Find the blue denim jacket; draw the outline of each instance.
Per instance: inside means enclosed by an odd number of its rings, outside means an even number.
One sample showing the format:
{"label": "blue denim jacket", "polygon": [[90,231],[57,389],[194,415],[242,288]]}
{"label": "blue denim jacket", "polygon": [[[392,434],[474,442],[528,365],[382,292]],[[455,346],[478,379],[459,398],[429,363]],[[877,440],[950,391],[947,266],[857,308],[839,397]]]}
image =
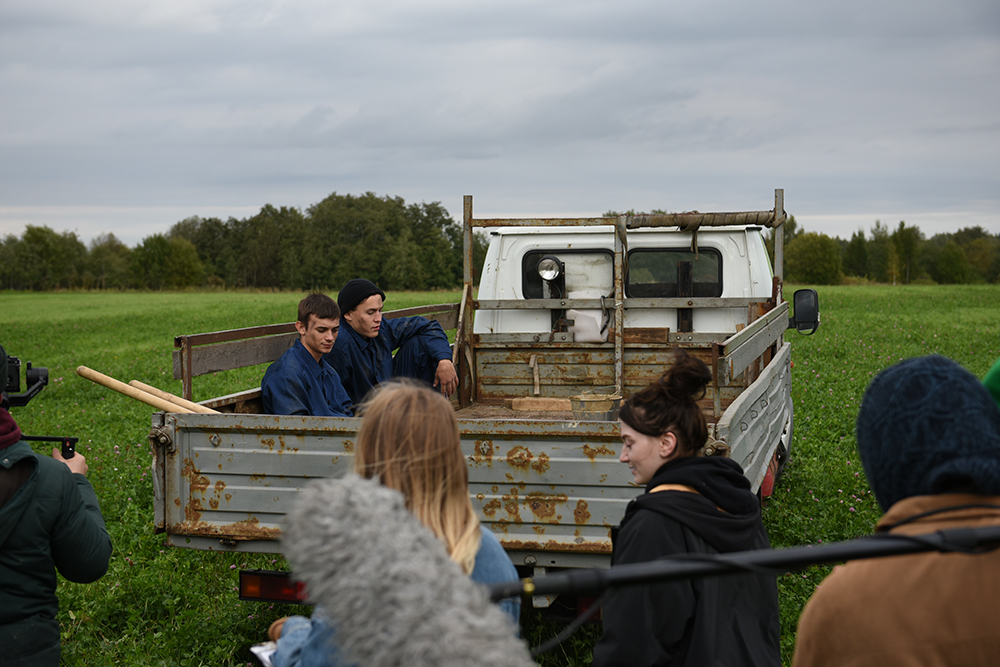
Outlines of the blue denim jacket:
{"label": "blue denim jacket", "polygon": [[[283,627],[277,650],[271,659],[274,667],[348,667],[354,665],[345,660],[336,646],[336,630],[325,617],[321,608],[317,608],[311,619],[300,616],[293,616],[287,619]],[[474,581],[486,585],[514,580],[518,578],[517,572],[494,534],[487,527],[481,527],[481,545],[475,561],[474,569],[470,577]],[[520,599],[512,598],[504,601],[499,605],[510,617],[516,628],[520,612]]]}
{"label": "blue denim jacket", "polygon": [[336,371],[324,360],[317,362],[300,341],[295,341],[294,345],[267,369],[261,383],[263,408],[264,413],[282,415],[347,416],[351,416],[351,401],[345,390]]}

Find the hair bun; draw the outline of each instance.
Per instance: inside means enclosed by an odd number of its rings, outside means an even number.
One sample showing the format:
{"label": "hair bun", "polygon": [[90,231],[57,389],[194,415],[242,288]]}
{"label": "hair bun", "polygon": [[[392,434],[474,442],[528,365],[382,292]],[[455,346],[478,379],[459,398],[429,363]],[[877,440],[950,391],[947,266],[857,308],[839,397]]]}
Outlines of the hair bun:
{"label": "hair bun", "polygon": [[660,379],[660,383],[668,397],[674,400],[683,400],[687,399],[696,401],[704,396],[706,387],[712,380],[712,372],[705,363],[680,348],[675,353],[674,365],[668,368]]}

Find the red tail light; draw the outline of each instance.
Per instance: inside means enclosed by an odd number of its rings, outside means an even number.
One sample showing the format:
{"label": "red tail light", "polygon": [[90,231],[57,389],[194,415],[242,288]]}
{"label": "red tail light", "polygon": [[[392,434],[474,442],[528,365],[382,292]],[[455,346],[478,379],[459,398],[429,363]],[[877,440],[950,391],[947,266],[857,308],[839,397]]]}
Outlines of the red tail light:
{"label": "red tail light", "polygon": [[239,600],[263,601],[298,604],[307,604],[307,597],[304,583],[294,580],[289,572],[262,570],[240,570],[239,575]]}

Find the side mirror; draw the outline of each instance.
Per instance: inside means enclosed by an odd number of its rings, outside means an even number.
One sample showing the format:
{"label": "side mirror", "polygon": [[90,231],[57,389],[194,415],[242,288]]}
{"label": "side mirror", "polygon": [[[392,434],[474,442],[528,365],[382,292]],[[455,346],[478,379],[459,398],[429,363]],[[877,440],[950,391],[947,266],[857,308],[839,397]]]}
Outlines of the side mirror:
{"label": "side mirror", "polygon": [[813,289],[800,289],[795,292],[793,298],[794,315],[789,320],[789,328],[793,328],[802,334],[813,334],[820,324],[820,317],[817,291]]}

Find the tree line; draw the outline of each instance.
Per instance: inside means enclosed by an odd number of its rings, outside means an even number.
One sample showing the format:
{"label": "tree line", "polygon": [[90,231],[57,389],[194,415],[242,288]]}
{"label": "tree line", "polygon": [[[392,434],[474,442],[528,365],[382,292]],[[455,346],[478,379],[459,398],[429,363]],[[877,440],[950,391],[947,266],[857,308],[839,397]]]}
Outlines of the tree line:
{"label": "tree line", "polygon": [[[180,289],[194,287],[235,288],[267,288],[291,290],[337,289],[352,277],[365,277],[390,290],[427,290],[460,286],[463,279],[463,251],[462,228],[438,202],[407,205],[402,198],[368,194],[358,196],[333,194],[304,210],[266,205],[253,217],[221,219],[194,217],[175,223],[166,234],[151,234],[131,249],[110,233],[98,236],[86,247],[73,231],[58,233],[46,227],[28,226],[19,238],[9,234],[0,245],[0,288],[20,290],[82,289]],[[476,257],[484,257],[486,241],[479,235],[474,241]]]}
{"label": "tree line", "polygon": [[[296,208],[266,205],[255,215],[244,219],[188,218],[173,225],[168,232],[149,235],[132,249],[110,233],[99,235],[86,246],[74,232],[56,232],[44,226],[28,226],[20,237],[8,234],[0,243],[0,288],[12,290],[242,288],[297,290],[336,290],[352,277],[365,277],[390,290],[421,290],[454,288],[463,282],[462,228],[438,202],[407,205],[401,197],[378,196],[371,192],[356,196],[334,193],[303,211]],[[862,282],[944,284],[1000,282],[1000,235],[991,235],[978,226],[925,238],[918,228],[901,221],[894,230],[877,221],[868,233],[859,229],[848,241],[802,230],[792,215],[782,228],[785,253],[785,280],[803,284],[834,284]],[[474,239],[474,263],[478,275],[487,241],[478,233]],[[774,233],[772,229],[767,241],[773,257]]]}
{"label": "tree line", "polygon": [[[853,284],[869,282],[896,284],[959,284],[1000,282],[1000,234],[991,235],[981,227],[964,228],[952,233],[941,233],[926,239],[918,227],[909,225],[902,220],[894,230],[876,220],[869,232],[859,229],[847,240],[802,230],[792,215],[782,227],[785,258],[785,280],[791,282],[805,284]],[[767,240],[773,257],[774,229]]]}

